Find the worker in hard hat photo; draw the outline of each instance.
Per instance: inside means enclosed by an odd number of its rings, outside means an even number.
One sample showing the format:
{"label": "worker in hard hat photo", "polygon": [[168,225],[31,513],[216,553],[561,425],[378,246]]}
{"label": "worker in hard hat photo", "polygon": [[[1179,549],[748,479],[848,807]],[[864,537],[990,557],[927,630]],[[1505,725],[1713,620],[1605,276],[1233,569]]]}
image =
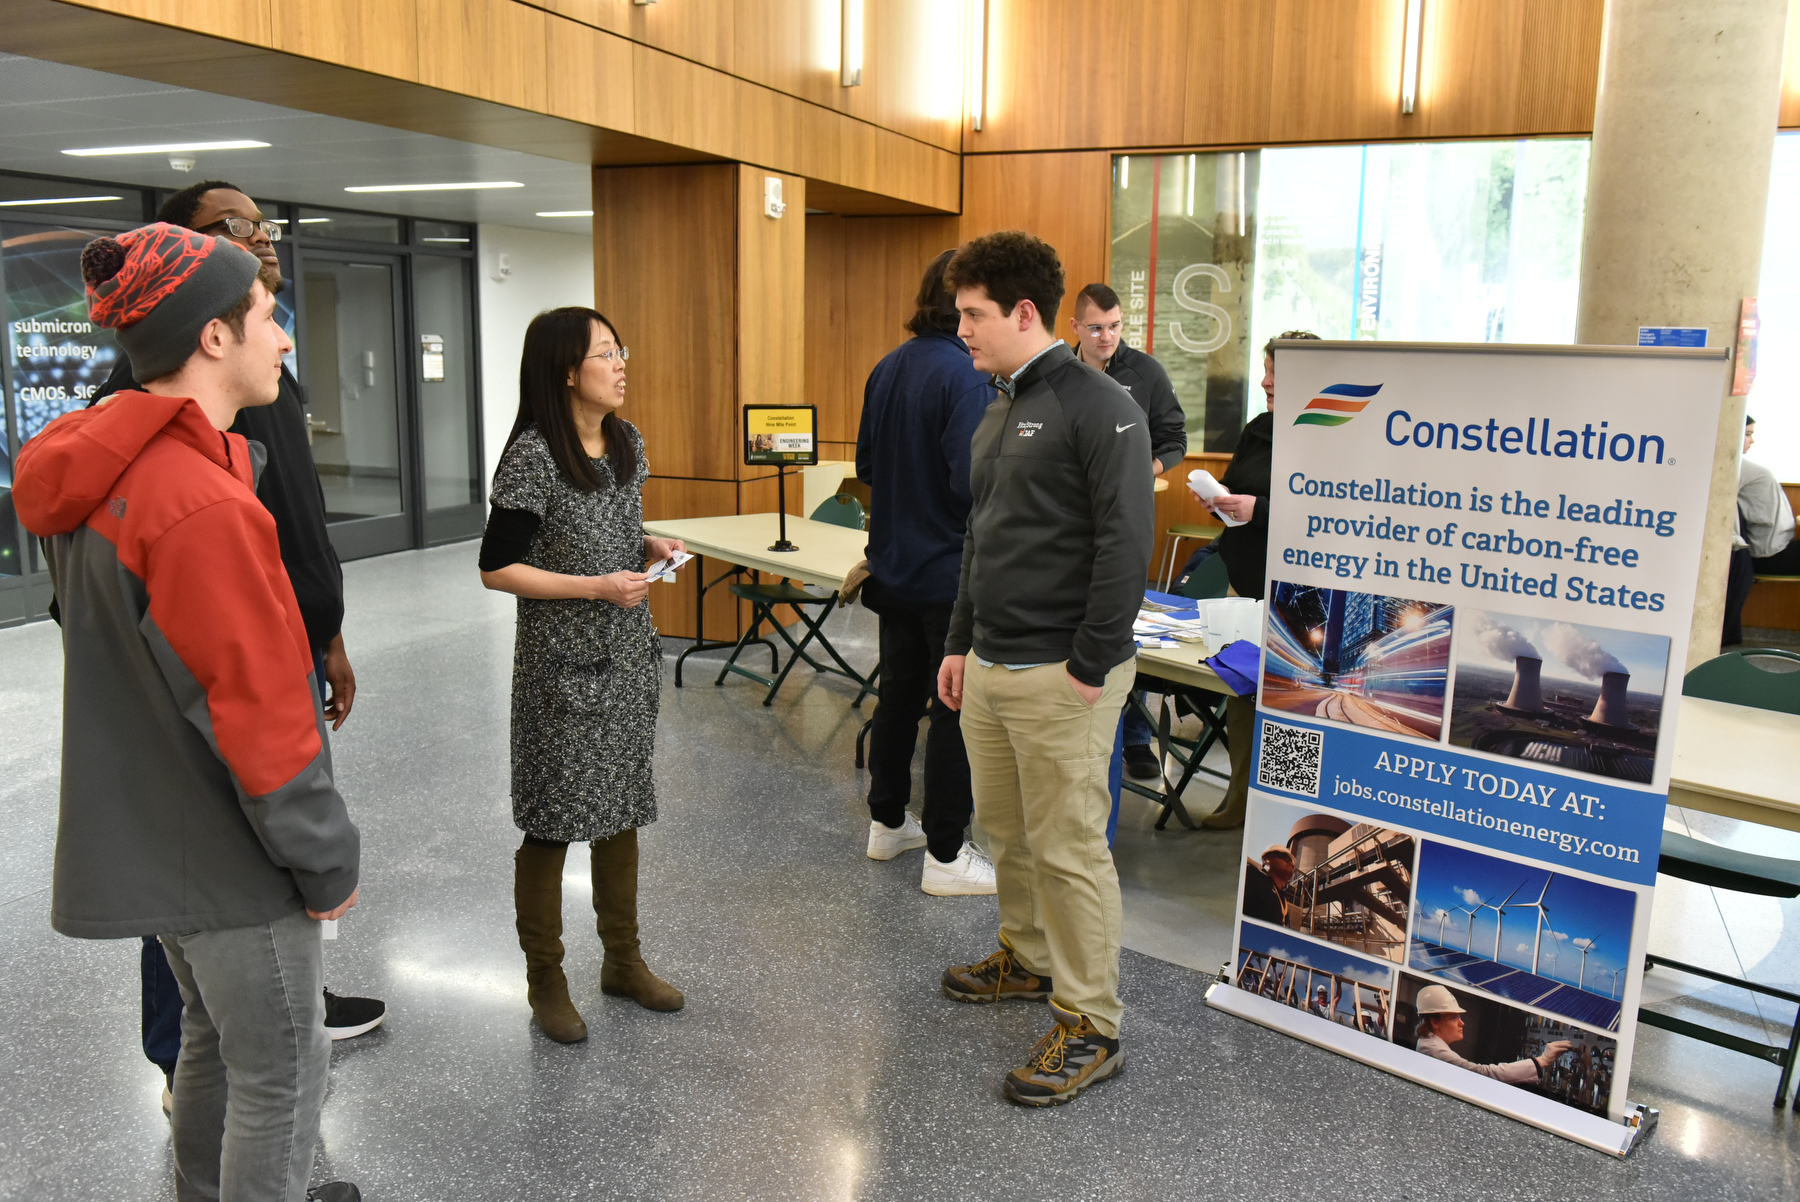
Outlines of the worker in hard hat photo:
{"label": "worker in hard hat photo", "polygon": [[1537,1085],[1542,1072],[1573,1046],[1567,1040],[1550,1041],[1538,1056],[1503,1064],[1483,1065],[1470,1062],[1457,1053],[1452,1046],[1464,1038],[1466,1012],[1449,989],[1439,985],[1426,985],[1419,990],[1415,1004],[1418,1016],[1416,1050],[1435,1059],[1514,1085]]}

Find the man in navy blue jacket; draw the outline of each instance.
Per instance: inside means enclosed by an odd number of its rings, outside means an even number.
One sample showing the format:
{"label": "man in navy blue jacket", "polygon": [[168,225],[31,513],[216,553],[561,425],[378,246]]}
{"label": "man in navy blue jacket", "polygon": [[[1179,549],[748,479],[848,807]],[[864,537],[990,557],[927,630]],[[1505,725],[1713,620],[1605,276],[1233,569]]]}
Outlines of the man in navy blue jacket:
{"label": "man in navy blue jacket", "polygon": [[[870,730],[869,858],[886,861],[913,847],[927,846],[921,889],[937,896],[994,894],[994,869],[986,856],[963,838],[972,812],[970,777],[957,713],[936,697],[936,678],[959,582],[966,523],[970,507],[970,438],[995,395],[989,378],[973,368],[967,349],[955,333],[960,319],[943,273],[953,251],[944,251],[926,269],[908,329],[915,335],[876,365],[867,382],[856,456],[857,477],[870,486],[869,579],[860,592],[865,605],[880,615],[881,695]],[[921,825],[907,810],[919,720],[929,712]]]}

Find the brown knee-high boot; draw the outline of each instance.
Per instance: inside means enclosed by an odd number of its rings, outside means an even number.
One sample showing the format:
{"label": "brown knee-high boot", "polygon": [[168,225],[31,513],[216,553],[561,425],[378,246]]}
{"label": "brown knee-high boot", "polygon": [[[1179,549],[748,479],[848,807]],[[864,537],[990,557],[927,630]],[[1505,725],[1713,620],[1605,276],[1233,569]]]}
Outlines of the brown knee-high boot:
{"label": "brown knee-high boot", "polygon": [[682,1008],[686,1000],[680,991],[655,975],[642,958],[638,936],[637,905],[639,851],[636,828],[591,843],[591,867],[597,930],[605,950],[601,981],[602,991],[610,995],[628,997],[647,1009],[673,1012]]}
{"label": "brown knee-high boot", "polygon": [[516,922],[520,945],[526,956],[529,1005],[545,1034],[556,1042],[571,1043],[587,1039],[587,1026],[571,1001],[562,964],[564,952],[562,940],[562,879],[567,845],[551,847],[527,843],[515,852],[515,898]]}

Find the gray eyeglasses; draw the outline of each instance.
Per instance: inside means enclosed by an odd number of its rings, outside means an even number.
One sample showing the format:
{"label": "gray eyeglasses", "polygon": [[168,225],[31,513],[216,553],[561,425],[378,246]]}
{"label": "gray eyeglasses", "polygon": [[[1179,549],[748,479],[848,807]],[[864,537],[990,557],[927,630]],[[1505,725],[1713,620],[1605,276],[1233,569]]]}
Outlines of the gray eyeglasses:
{"label": "gray eyeglasses", "polygon": [[627,362],[629,358],[629,348],[621,346],[613,350],[602,351],[594,355],[585,356],[584,360],[590,358],[600,358],[611,362],[616,354],[619,363]]}

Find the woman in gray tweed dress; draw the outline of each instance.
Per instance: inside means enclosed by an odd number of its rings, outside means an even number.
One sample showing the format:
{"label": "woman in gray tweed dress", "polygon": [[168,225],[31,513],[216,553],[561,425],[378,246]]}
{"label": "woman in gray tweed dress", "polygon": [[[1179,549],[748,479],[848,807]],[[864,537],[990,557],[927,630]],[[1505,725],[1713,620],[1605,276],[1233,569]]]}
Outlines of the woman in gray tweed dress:
{"label": "woman in gray tweed dress", "polygon": [[626,350],[609,320],[589,308],[563,308],[539,314],[527,329],[521,363],[519,413],[494,475],[490,516],[478,561],[484,586],[518,595],[511,721],[511,786],[514,820],[526,836],[515,856],[515,902],[520,943],[526,955],[529,1004],[543,1031],[561,1043],[585,1039],[586,1025],[571,1000],[562,966],[562,878],[568,843],[590,840],[594,906],[604,954],[600,988],[655,1010],[680,1010],[684,996],[650,971],[640,954],[636,913],[639,827],[656,820],[652,756],[661,685],[661,647],[648,608],[645,564],[683,549],[681,542],[647,536],[642,529],[641,486],[649,474],[641,437],[617,412],[624,402]]}

